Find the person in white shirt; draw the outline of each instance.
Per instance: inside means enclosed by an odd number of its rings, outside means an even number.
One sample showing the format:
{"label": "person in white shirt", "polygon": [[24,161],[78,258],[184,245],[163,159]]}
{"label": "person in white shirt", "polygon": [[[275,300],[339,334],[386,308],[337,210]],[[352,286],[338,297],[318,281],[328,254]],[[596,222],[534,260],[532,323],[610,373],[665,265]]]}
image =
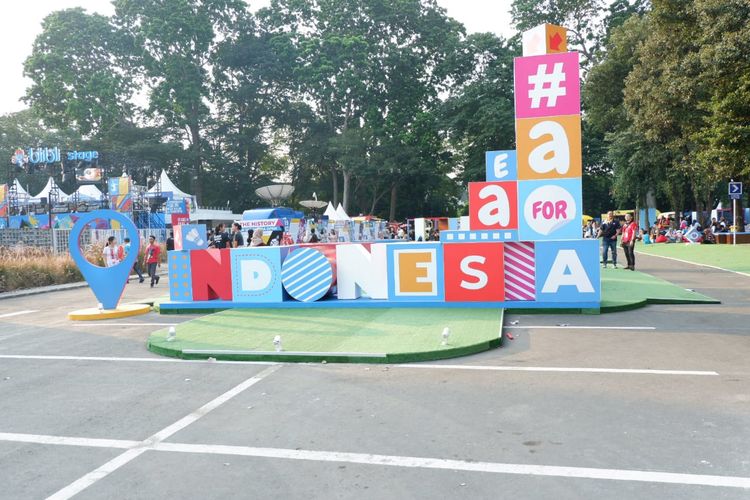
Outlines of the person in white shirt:
{"label": "person in white shirt", "polygon": [[121,259],[121,254],[119,246],[116,243],[116,238],[113,236],[109,236],[107,243],[103,249],[103,255],[104,259],[105,267],[112,267],[120,263]]}

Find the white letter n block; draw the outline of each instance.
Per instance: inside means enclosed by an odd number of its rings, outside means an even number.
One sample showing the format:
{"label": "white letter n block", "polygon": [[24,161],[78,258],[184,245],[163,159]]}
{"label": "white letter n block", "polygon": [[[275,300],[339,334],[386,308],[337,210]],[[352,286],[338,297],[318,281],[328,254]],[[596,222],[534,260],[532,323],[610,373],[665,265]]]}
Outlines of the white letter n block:
{"label": "white letter n block", "polygon": [[388,299],[387,282],[387,265],[386,244],[378,243],[370,245],[370,253],[362,244],[340,244],[336,246],[338,299],[357,299],[363,294],[373,299]]}

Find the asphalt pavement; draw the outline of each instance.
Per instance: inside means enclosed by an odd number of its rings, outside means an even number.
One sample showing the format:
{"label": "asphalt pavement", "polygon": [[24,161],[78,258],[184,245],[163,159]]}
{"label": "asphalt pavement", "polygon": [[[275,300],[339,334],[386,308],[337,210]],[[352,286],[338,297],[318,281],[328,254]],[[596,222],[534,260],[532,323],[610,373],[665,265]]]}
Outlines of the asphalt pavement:
{"label": "asphalt pavement", "polygon": [[[639,310],[601,315],[505,315],[505,330],[515,338],[504,347],[465,358],[410,365],[271,364],[186,361],[160,357],[146,351],[146,340],[152,331],[194,317],[149,315],[97,323],[72,323],[65,314],[97,303],[88,289],[74,289],[0,301],[0,498],[369,498],[750,499],[750,277],[639,254],[638,269],[723,301],[715,305],[653,305]],[[124,301],[144,300],[167,294],[164,283],[154,289],[132,282],[126,289]]]}

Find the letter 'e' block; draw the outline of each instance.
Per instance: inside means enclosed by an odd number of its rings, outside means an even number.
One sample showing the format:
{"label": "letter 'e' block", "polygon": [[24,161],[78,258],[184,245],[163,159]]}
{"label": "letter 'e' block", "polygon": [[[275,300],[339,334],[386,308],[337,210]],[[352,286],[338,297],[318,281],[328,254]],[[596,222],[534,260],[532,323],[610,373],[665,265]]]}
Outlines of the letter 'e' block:
{"label": "letter 'e' block", "polygon": [[193,296],[193,301],[204,301],[218,299],[229,301],[233,300],[232,287],[232,271],[230,259],[230,249],[191,250],[190,259],[192,272]]}
{"label": "letter 'e' block", "polygon": [[449,302],[502,302],[504,298],[503,257],[503,243],[449,243],[444,245],[445,300]]}
{"label": "letter 'e' block", "polygon": [[387,244],[388,268],[388,296],[391,301],[443,301],[444,295],[443,262],[442,245],[438,243],[403,243],[397,244]]}
{"label": "letter 'e' block", "polygon": [[469,182],[469,196],[470,224],[471,230],[495,230],[518,229],[517,198],[517,183],[512,182]]}
{"label": "letter 'e' block", "polygon": [[259,247],[231,249],[232,283],[234,302],[256,303],[261,302],[282,302],[284,297],[281,279],[281,265],[290,248],[273,246],[271,247]]}

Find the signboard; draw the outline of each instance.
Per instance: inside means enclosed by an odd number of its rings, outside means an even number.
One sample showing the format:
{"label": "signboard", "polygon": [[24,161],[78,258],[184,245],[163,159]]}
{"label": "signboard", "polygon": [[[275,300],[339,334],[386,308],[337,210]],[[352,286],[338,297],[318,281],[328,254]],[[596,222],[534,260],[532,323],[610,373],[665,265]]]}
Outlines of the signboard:
{"label": "signboard", "polygon": [[737,182],[731,181],[728,186],[728,193],[731,199],[736,200],[741,199],[743,191],[743,187],[742,182]]}
{"label": "signboard", "polygon": [[173,227],[185,224],[189,224],[190,220],[189,214],[185,213],[171,213],[171,223]]}
{"label": "signboard", "polygon": [[269,219],[247,220],[241,220],[235,221],[240,225],[243,230],[253,229],[258,229],[267,230],[271,231],[282,230],[284,226],[284,220],[276,218],[278,219]]}
{"label": "signboard", "polygon": [[76,169],[76,179],[79,184],[97,184],[102,181],[103,173],[103,169],[94,167],[84,168]]}
{"label": "signboard", "polygon": [[183,214],[187,213],[187,208],[186,204],[184,200],[168,200],[165,205],[165,212],[167,215],[178,214]]}

